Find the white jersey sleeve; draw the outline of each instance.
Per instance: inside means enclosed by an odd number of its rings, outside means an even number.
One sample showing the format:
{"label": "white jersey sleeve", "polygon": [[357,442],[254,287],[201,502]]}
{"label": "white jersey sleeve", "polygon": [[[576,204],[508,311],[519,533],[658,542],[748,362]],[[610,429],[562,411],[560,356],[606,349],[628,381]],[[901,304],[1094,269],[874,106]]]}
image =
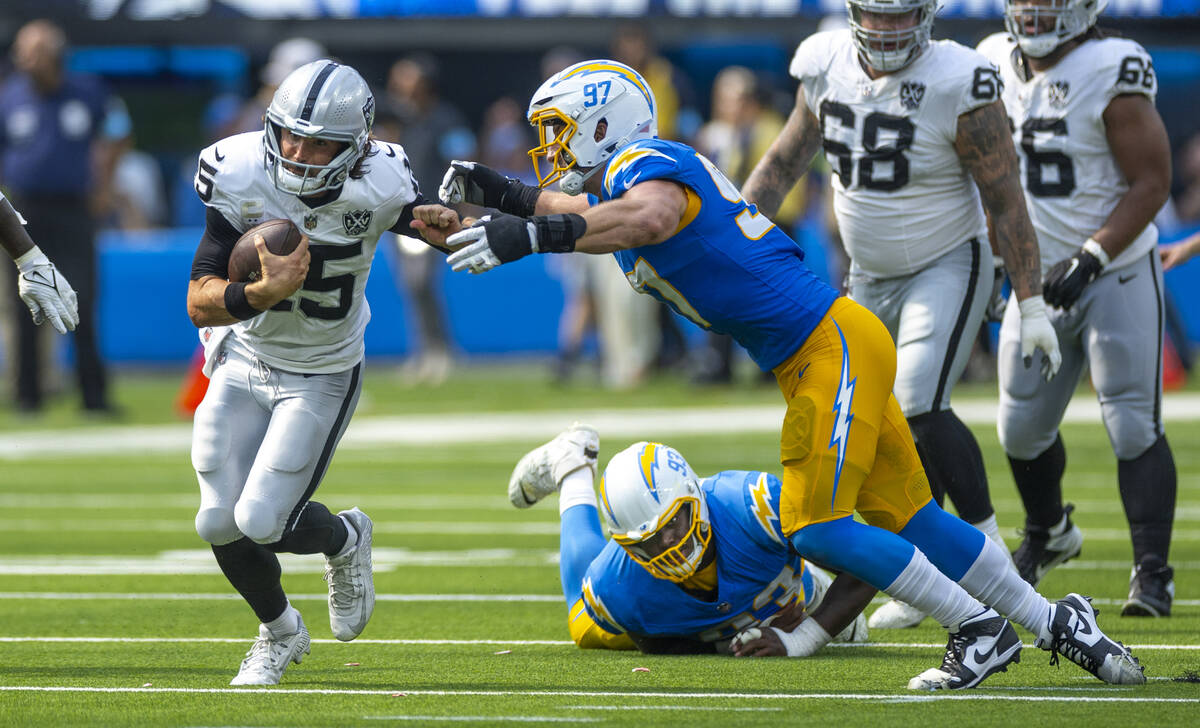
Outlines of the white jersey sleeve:
{"label": "white jersey sleeve", "polygon": [[[1112,154],[1103,117],[1110,102],[1119,95],[1138,94],[1153,100],[1158,86],[1151,58],[1138,43],[1122,38],[1090,39],[1077,46],[1049,70],[1033,73],[1025,64],[1012,37],[1000,33],[983,40],[978,49],[998,65],[1004,85],[1004,101],[1014,129],[1014,140],[1019,152],[1022,182],[1032,221],[1038,234],[1043,270],[1074,254],[1105,221],[1129,187]],[[1141,258],[1157,244],[1157,230],[1152,223],[1114,259],[1107,270],[1118,269]]]}
{"label": "white jersey sleeve", "polygon": [[795,53],[789,70],[804,87],[805,102],[819,120],[824,151],[833,171],[834,205],[844,245],[856,268],[875,278],[888,278],[912,274],[972,238],[985,239],[986,224],[975,184],[963,167],[955,148],[959,116],[999,99],[1000,86],[995,68],[977,52],[950,41],[932,41],[914,63],[897,72],[872,80],[863,69],[848,29],[817,34],[804,41]]}
{"label": "white jersey sleeve", "polygon": [[205,204],[219,212],[239,233],[269,219],[289,219],[309,238],[310,270],[301,289],[263,314],[231,326],[233,338],[271,368],[300,373],[332,373],[350,369],[364,357],[363,333],[371,314],[364,293],[377,242],[417,197],[416,183],[401,146],[373,141],[377,151],[365,161],[365,172],[360,179],[347,179],[338,197],[311,208],[304,200],[276,189],[264,160],[262,132],[250,132],[225,139],[201,151],[196,183],[197,192]]}

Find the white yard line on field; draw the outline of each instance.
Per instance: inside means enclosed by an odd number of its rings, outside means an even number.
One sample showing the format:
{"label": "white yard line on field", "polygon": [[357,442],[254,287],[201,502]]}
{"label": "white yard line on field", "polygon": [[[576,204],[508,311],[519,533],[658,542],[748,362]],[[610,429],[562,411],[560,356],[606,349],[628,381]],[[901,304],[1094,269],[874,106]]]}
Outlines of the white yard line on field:
{"label": "white yard line on field", "polygon": [[[164,644],[187,643],[246,643],[248,638],[184,637],[83,637],[61,636],[9,636],[0,638],[0,643],[65,643],[69,644],[90,643],[160,643]],[[361,638],[354,641],[354,645],[451,645],[462,646],[485,645],[525,645],[574,646],[574,642],[569,640],[515,640],[493,639],[373,639]],[[945,643],[869,642],[859,643],[829,643],[829,647],[866,649],[883,648],[923,648],[941,649],[945,647]],[[1200,649],[1200,645],[1130,644],[1128,649],[1135,650],[1195,651]],[[324,638],[312,638],[312,644],[347,644],[336,640]],[[1027,643],[1024,647],[1033,647]]]}
{"label": "white yard line on field", "polygon": [[3,692],[165,693],[243,695],[334,695],[466,697],[577,697],[626,699],[633,698],[774,700],[840,700],[902,702],[923,702],[943,700],[976,700],[1022,702],[1062,702],[1167,703],[1200,704],[1200,698],[1170,698],[1123,695],[1060,695],[1016,695],[987,693],[985,689],[953,693],[919,694],[859,693],[743,693],[709,692],[684,693],[678,692],[578,691],[510,690],[408,690],[397,688],[376,690],[360,689],[220,688],[99,687],[81,686],[18,686],[0,686]]}
{"label": "white yard line on field", "polygon": [[[242,597],[235,593],[113,592],[0,592],[0,601],[90,601],[94,600],[131,601],[241,601]],[[563,596],[555,594],[399,594],[377,593],[376,601],[418,603],[503,602],[556,603],[563,601]],[[328,601],[327,593],[296,594],[288,593],[288,599],[292,601]],[[1124,604],[1125,599],[1093,598],[1092,603],[1099,606],[1118,606]],[[1200,607],[1200,599],[1176,599],[1172,602],[1175,607]],[[873,603],[881,604],[890,598],[882,594],[872,599]]]}
{"label": "white yard line on field", "polygon": [[[751,432],[776,433],[780,430],[784,409],[780,404],[740,407],[694,407],[545,411],[541,412],[426,414],[399,416],[365,416],[352,421],[340,446],[344,449],[372,449],[384,445],[443,445],[451,443],[530,441],[552,437],[573,420],[587,421],[609,437],[667,437],[688,434]],[[185,453],[190,448],[190,423],[147,426],[121,426],[0,434],[0,459],[15,459],[137,453]],[[1164,420],[1200,420],[1200,394],[1180,393],[1163,397]],[[997,405],[995,400],[966,399],[956,402],[953,410],[968,424],[995,424]],[[1081,396],[1070,403],[1064,421],[1074,423],[1101,423],[1099,406],[1095,400]]]}

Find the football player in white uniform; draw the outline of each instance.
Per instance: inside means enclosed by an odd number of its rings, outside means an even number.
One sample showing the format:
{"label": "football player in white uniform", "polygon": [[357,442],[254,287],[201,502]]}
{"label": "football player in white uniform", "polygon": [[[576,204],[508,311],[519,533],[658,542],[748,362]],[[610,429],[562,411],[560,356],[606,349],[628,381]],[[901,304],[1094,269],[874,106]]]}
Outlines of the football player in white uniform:
{"label": "football player in white uniform", "polygon": [[[354,68],[323,59],[300,67],[280,84],[265,115],[265,130],[228,137],[201,151],[195,186],[207,209],[206,229],[195,256],[187,300],[190,318],[201,330],[211,384],[195,415],[192,456],[202,495],[195,530],[210,544],[222,571],[260,619],[259,636],[231,684],[277,684],[286,667],[308,653],[310,637],[298,611],[289,604],[281,586],[277,552],[326,554],[330,625],[338,640],[353,640],[364,629],[375,605],[371,560],[372,521],[356,507],[336,515],[312,498],[355,408],[361,386],[363,332],[370,316],[364,290],[378,238],[387,230],[408,232],[421,200],[402,147],[371,140],[375,98]],[[256,242],[262,267],[262,278],[251,283],[227,281],[229,253],[243,232],[264,220],[289,219],[307,236],[289,256],[271,255],[260,237]]]}
{"label": "football player in white uniform", "polygon": [[1163,306],[1161,265],[1153,219],[1167,199],[1170,181],[1170,150],[1164,126],[1154,106],[1156,79],[1151,59],[1139,43],[1105,36],[1094,26],[1106,0],[1009,0],[1006,4],[1006,33],[989,36],[978,47],[1000,70],[1015,142],[1020,146],[1026,200],[1040,240],[1045,296],[1063,350],[1063,374],[1052,382],[1042,382],[1018,366],[1017,321],[1007,314],[1001,328],[999,433],[1026,510],[1025,539],[1013,557],[1021,574],[1034,585],[1051,568],[1080,553],[1082,535],[1063,506],[1061,484],[1066,458],[1058,424],[1087,365],[1118,464],[1119,489],[1131,530],[1134,564],[1124,615],[1169,615],[1174,588],[1168,556],[1176,496],[1176,470],[1161,418]]}
{"label": "football player in white uniform", "polygon": [[[833,170],[834,205],[843,242],[850,258],[849,294],[881,318],[896,341],[898,361],[894,392],[908,423],[936,499],[949,495],[961,517],[1003,546],[988,491],[981,452],[973,435],[950,408],[951,391],[965,368],[973,342],[1006,266],[1019,302],[1011,315],[1020,323],[1021,351],[1027,368],[1037,347],[1043,350],[1041,373],[1049,379],[1059,369],[1059,348],[1042,299],[1036,238],[1022,199],[1015,152],[1009,141],[996,69],[981,55],[952,41],[930,41],[937,0],[847,0],[850,28],[815,34],[799,45],[789,70],[801,82],[788,123],[747,181],[742,193],[770,217],[822,146]],[[891,601],[872,614],[871,627],[912,627],[925,616],[902,602]],[[997,233],[993,246],[988,246],[986,214]]]}
{"label": "football player in white uniform", "polygon": [[20,297],[30,309],[34,322],[39,325],[47,319],[57,331],[64,334],[69,330],[74,330],[79,319],[76,293],[63,275],[32,240],[24,228],[25,220],[0,191],[0,245],[13,259],[18,269],[18,292]]}

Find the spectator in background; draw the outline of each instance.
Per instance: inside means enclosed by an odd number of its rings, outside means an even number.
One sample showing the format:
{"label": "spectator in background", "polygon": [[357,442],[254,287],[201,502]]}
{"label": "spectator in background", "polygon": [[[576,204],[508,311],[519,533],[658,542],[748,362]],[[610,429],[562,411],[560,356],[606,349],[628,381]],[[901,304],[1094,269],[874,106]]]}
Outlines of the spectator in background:
{"label": "spectator in background", "polygon": [[[413,173],[422,189],[436,190],[445,169],[453,159],[470,159],[476,152],[476,139],[463,114],[439,95],[439,71],[436,59],[426,54],[413,54],[396,62],[390,70],[384,104],[399,119],[400,141],[408,154]],[[417,354],[406,367],[409,378],[416,383],[440,384],[448,376],[451,366],[450,336],[440,282],[443,272],[438,264],[443,258],[418,239],[398,235],[398,285],[408,290],[414,309],[418,335]]]}
{"label": "spectator in background", "polygon": [[[712,95],[712,119],[698,130],[696,148],[713,162],[732,181],[740,187],[784,126],[784,117],[769,106],[765,90],[753,72],[743,66],[731,66],[722,70],[714,81]],[[706,384],[731,382],[733,375],[733,341],[730,336],[709,331],[706,335],[706,344],[693,352],[693,382]],[[801,180],[787,195],[772,220],[785,229],[791,229],[804,211],[806,182]]]}
{"label": "spectator in background", "polygon": [[[167,221],[167,209],[162,172],[157,161],[152,155],[136,148],[131,123],[127,132],[121,139],[114,142],[116,160],[113,173],[113,182],[105,198],[106,208],[98,211],[98,221],[102,227],[111,227],[123,230],[141,230],[164,225]],[[113,96],[113,107],[121,109],[122,116],[129,118],[124,101],[118,97]]]}
{"label": "spectator in background", "polygon": [[[696,107],[694,90],[688,77],[658,52],[655,42],[647,25],[636,21],[619,26],[610,41],[611,58],[632,67],[644,77],[656,97],[659,138],[677,141],[690,141],[701,125],[701,116]],[[629,298],[617,285],[610,266],[605,266],[605,271],[596,273],[610,279],[611,295],[619,296],[625,306],[613,317],[622,330],[632,326],[642,328],[632,333],[634,340],[640,340],[657,328],[657,345],[652,354],[652,365],[660,369],[669,369],[687,357],[687,342],[676,317],[666,306],[655,302],[653,306],[635,296]],[[644,325],[631,313],[638,309],[653,313],[656,320]],[[595,262],[589,261],[588,265],[597,266]]]}
{"label": "spectator in background", "polygon": [[281,41],[272,48],[266,64],[260,72],[260,86],[257,92],[243,103],[237,114],[227,119],[223,127],[212,130],[210,137],[218,139],[240,133],[263,130],[264,114],[278,86],[290,73],[304,65],[329,56],[326,50],[319,42],[303,37],[295,37]]}
{"label": "spectator in background", "polygon": [[[129,118],[98,80],[66,71],[64,64],[67,41],[63,31],[49,21],[35,20],[20,28],[12,48],[15,72],[0,89],[0,176],[16,206],[26,215],[30,235],[76,287],[80,320],[74,334],[76,362],[84,409],[93,413],[112,413],[105,368],[99,352],[95,312],[97,284],[94,211],[111,189],[116,142],[129,134]],[[33,413],[41,409],[43,397],[36,329],[23,311],[16,317],[18,366],[16,404],[20,411]]]}

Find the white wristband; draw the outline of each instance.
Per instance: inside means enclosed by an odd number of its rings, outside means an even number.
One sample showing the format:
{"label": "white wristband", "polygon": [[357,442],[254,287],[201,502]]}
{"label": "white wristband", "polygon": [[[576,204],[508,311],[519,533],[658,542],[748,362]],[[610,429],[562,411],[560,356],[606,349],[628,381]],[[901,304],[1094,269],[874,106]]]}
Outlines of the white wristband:
{"label": "white wristband", "polygon": [[770,627],[778,636],[786,649],[788,657],[805,657],[813,655],[833,639],[810,615],[802,621],[792,632],[786,632],[775,627]]}
{"label": "white wristband", "polygon": [[1018,304],[1021,316],[1023,319],[1031,316],[1044,315],[1046,310],[1043,296],[1039,294],[1019,301]]}
{"label": "white wristband", "polygon": [[30,270],[37,265],[48,264],[50,260],[41,252],[39,247],[35,245],[28,251],[15,259],[15,263],[20,272],[24,273]]}
{"label": "white wristband", "polygon": [[1100,244],[1091,237],[1083,244],[1082,249],[1097,258],[1101,264],[1102,268],[1108,266],[1111,261],[1110,257]]}

